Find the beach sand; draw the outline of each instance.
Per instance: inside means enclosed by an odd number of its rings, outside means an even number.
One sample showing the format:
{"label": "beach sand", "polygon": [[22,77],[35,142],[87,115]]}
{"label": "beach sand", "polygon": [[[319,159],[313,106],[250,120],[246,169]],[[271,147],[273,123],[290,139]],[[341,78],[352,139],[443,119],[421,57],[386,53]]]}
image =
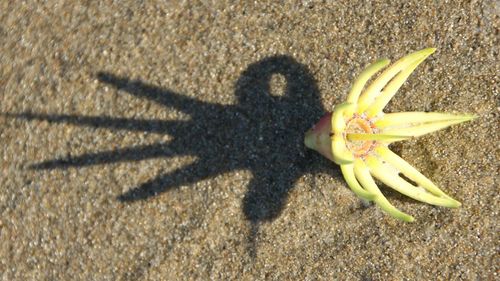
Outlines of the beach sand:
{"label": "beach sand", "polygon": [[[237,4],[220,1],[119,1],[110,5],[98,0],[86,2],[49,0],[40,5],[24,1],[3,1],[0,7],[0,280],[493,280],[499,278],[499,111],[499,6],[492,1],[441,1],[416,1],[366,4],[362,1],[304,1]],[[346,185],[338,166],[303,146],[303,133],[325,113],[344,100],[352,82],[365,66],[383,56],[393,60],[425,47],[437,47],[437,51],[419,66],[387,107],[385,112],[428,111],[477,114],[478,119],[431,134],[392,145],[395,151],[463,205],[455,210],[414,201],[382,186],[382,190],[394,205],[415,217],[413,224],[397,221],[372,204],[363,204]]]}

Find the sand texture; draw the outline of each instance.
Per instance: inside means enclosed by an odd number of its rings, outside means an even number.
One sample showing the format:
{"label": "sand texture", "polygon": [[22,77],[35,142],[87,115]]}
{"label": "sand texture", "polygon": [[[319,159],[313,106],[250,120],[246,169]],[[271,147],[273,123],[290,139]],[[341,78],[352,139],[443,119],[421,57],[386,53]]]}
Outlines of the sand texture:
{"label": "sand texture", "polygon": [[[500,275],[499,174],[500,153],[499,40],[500,6],[494,1],[302,1],[49,1],[0,1],[0,280],[498,280]],[[393,145],[392,149],[464,205],[458,209],[441,208],[415,201],[382,186],[382,190],[394,205],[417,218],[412,224],[397,221],[372,204],[364,204],[347,186],[337,165],[304,148],[303,133],[336,104],[343,102],[355,77],[369,63],[384,56],[393,60],[425,47],[437,47],[437,51],[419,66],[387,107],[385,112],[428,111],[477,114],[477,120]]]}

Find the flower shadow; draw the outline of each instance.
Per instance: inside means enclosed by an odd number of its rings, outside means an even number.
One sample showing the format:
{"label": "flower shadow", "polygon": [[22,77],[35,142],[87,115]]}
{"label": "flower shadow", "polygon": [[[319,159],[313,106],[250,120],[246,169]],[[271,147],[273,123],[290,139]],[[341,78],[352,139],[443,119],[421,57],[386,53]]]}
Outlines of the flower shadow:
{"label": "flower shadow", "polygon": [[[251,249],[255,249],[255,242],[259,223],[274,220],[283,210],[289,192],[303,174],[325,172],[335,166],[329,165],[318,155],[305,149],[302,135],[326,112],[321,104],[319,91],[312,75],[304,65],[287,55],[270,56],[252,64],[242,73],[235,86],[235,92],[238,102],[232,106],[205,102],[136,80],[132,80],[105,72],[97,73],[99,81],[138,98],[150,100],[168,108],[174,108],[191,116],[190,121],[170,121],[162,120],[118,118],[107,116],[49,115],[28,112],[4,115],[27,120],[44,120],[54,123],[63,123],[109,129],[160,133],[172,136],[172,142],[131,147],[48,160],[33,164],[31,168],[37,170],[61,169],[148,159],[190,155],[198,157],[195,162],[151,179],[117,197],[119,201],[128,202],[147,199],[183,185],[187,185],[225,173],[238,170],[248,170],[253,175],[242,203],[242,212],[251,225],[249,237]],[[281,75],[286,83],[283,94],[278,96],[271,93],[271,80],[274,75]]]}

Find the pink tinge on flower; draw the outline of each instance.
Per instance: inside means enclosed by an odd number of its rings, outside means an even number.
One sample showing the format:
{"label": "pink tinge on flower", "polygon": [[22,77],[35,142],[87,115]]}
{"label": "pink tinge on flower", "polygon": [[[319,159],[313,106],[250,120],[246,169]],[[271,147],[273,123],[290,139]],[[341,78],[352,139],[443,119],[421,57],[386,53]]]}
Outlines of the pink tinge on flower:
{"label": "pink tinge on flower", "polygon": [[331,134],[332,130],[331,123],[332,113],[326,113],[311,129],[306,132],[305,139],[305,145],[309,148],[315,150],[325,157],[332,161],[333,161],[333,157],[331,145]]}

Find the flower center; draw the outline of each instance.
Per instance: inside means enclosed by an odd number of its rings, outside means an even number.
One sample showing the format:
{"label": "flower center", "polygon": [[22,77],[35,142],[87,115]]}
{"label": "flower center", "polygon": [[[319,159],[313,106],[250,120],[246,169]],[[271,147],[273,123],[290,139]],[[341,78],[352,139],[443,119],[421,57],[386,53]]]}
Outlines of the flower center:
{"label": "flower center", "polygon": [[372,151],[375,146],[376,141],[372,140],[347,140],[347,134],[357,133],[368,134],[376,133],[377,129],[371,120],[364,115],[354,114],[352,118],[347,121],[346,125],[346,129],[344,134],[344,138],[348,149],[353,153],[355,157],[363,157]]}

